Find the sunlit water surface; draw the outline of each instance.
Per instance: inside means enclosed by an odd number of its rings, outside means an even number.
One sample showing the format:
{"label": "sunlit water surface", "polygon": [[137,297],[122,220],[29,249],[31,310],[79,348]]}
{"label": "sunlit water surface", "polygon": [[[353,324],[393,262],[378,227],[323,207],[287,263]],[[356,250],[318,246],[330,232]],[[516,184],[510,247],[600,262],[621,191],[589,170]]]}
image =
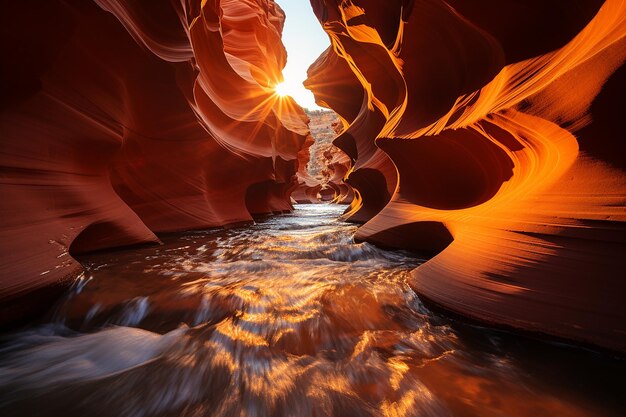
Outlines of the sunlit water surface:
{"label": "sunlit water surface", "polygon": [[424,261],[409,254],[352,242],[356,226],[336,220],[345,207],[329,205],[297,206],[295,213],[272,218],[246,228],[192,232],[164,237],[164,245],[88,256],[82,259],[87,271],[45,321],[4,337],[0,342],[0,415],[53,416],[471,416],[626,416],[621,390],[626,368],[620,359],[568,346],[542,343],[454,321],[427,309],[408,285],[409,271]]}

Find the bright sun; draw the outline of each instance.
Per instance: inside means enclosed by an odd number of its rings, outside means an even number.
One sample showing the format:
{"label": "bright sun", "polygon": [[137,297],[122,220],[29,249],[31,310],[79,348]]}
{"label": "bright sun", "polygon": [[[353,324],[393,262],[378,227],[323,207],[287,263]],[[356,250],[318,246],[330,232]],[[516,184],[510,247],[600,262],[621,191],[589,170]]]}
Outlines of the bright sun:
{"label": "bright sun", "polygon": [[286,82],[283,82],[278,84],[274,87],[276,94],[281,97],[286,97],[284,96],[290,95],[288,86]]}

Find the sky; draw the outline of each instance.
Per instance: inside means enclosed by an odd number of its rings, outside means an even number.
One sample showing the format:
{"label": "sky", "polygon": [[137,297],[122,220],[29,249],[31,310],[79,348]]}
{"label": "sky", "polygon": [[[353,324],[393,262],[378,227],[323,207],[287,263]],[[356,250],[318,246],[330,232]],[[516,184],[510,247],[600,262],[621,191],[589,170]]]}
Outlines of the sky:
{"label": "sky", "polygon": [[306,73],[308,68],[330,44],[328,37],[317,20],[308,0],[275,0],[286,13],[286,19],[283,34],[283,42],[287,50],[288,56],[287,64],[283,72],[285,83],[282,89],[291,96],[303,107],[311,109],[321,108],[315,104],[313,95],[301,85],[307,77]]}

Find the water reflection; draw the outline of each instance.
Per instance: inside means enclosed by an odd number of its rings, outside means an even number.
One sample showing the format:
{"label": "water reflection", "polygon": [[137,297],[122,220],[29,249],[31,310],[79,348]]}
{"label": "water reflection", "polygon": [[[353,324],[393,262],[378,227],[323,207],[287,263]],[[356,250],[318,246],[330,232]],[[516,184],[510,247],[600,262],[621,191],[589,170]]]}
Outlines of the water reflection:
{"label": "water reflection", "polygon": [[298,206],[296,212],[241,229],[195,232],[166,237],[162,246],[85,257],[86,272],[44,325],[34,326],[18,334],[5,335],[0,348],[0,415],[202,416],[590,416],[619,416],[625,412],[617,386],[625,371],[623,361],[571,348],[542,344],[451,321],[428,311],[408,285],[408,272],[422,261],[406,253],[385,251],[367,244],[353,244],[354,226],[336,220],[344,207],[325,205]]}

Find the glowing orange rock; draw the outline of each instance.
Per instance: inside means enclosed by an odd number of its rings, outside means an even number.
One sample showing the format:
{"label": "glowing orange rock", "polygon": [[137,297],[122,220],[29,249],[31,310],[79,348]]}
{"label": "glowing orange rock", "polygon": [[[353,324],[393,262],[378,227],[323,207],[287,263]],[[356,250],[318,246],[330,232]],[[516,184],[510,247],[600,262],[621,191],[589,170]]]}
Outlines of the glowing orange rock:
{"label": "glowing orange rock", "polygon": [[333,41],[333,49],[325,52],[310,70],[308,83],[319,103],[336,109],[346,127],[335,143],[355,161],[347,179],[359,196],[352,212],[353,219],[368,221],[358,230],[357,239],[438,254],[413,272],[413,286],[424,298],[447,309],[487,323],[553,335],[622,351],[626,351],[626,287],[622,278],[626,267],[626,168],[621,109],[626,81],[626,4],[618,0],[576,2],[575,6],[557,1],[457,1],[429,0],[380,2],[372,0],[344,2],[312,0],[313,8]]}

